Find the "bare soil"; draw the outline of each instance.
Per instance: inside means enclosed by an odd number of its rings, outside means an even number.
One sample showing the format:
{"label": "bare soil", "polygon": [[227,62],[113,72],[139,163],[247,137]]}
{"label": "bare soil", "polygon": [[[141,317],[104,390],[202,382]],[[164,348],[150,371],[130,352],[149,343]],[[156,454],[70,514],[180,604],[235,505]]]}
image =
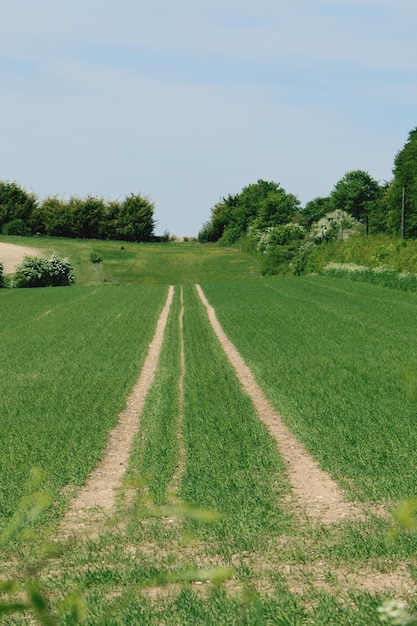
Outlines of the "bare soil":
{"label": "bare soil", "polygon": [[14,273],[17,267],[23,260],[27,256],[38,256],[42,254],[42,251],[34,248],[0,242],[0,261],[3,265],[5,275]]}

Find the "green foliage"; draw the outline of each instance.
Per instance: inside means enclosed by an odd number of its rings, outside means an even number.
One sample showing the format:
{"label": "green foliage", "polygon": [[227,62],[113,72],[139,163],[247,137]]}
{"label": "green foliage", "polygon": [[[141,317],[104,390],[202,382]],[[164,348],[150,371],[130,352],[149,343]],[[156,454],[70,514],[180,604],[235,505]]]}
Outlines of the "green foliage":
{"label": "green foliage", "polygon": [[247,185],[238,195],[230,195],[214,206],[211,211],[211,220],[205,223],[198,236],[200,243],[220,241],[224,245],[230,245],[234,243],[247,232],[249,226],[253,224],[258,229],[263,230],[269,227],[287,223],[300,209],[300,202],[294,195],[288,194],[280,187],[279,183],[258,180],[256,184]]}
{"label": "green foliage", "polygon": [[416,174],[417,162],[417,127],[409,133],[408,139],[402,150],[399,151],[395,157],[393,170],[394,178],[387,192],[387,203],[389,211],[388,220],[388,229],[398,237],[401,233],[402,198],[403,188],[405,191],[405,238],[412,238],[417,237],[417,178]]}
{"label": "green foliage", "polygon": [[254,226],[249,228],[248,233],[248,237],[256,242],[256,248],[257,252],[263,255],[269,254],[273,250],[278,247],[288,244],[292,241],[296,241],[303,240],[305,236],[305,231],[303,227],[298,224],[291,223],[281,225],[267,228],[263,230],[258,229]]}
{"label": "green foliage", "polygon": [[55,197],[46,198],[42,205],[41,217],[43,221],[43,226],[41,230],[50,236],[107,239],[146,242],[152,239],[155,226],[154,214],[154,205],[149,198],[143,197],[139,194],[131,194],[123,202],[113,201],[106,203],[103,199],[91,196],[83,199],[74,196],[67,202]]}
{"label": "green foliage", "polygon": [[6,235],[25,236],[29,236],[31,233],[31,229],[27,225],[25,221],[19,218],[17,218],[3,225],[2,229],[2,233]]}
{"label": "green foliage", "polygon": [[[45,626],[57,626],[65,616],[72,616],[71,623],[76,624],[81,623],[85,614],[85,605],[81,596],[77,593],[70,593],[60,602],[57,608],[57,614],[50,609],[47,597],[39,581],[39,574],[43,563],[39,562],[20,572],[17,578],[0,579],[0,616],[21,614],[34,616],[39,623]],[[7,525],[0,534],[0,547],[6,547],[11,543],[19,540],[29,544],[34,542],[36,536],[31,527],[51,505],[51,496],[45,489],[45,477],[38,469],[31,470],[27,494],[22,497],[14,514]],[[46,556],[49,551],[53,556],[57,550],[49,548],[45,543],[42,551]]]}
{"label": "green foliage", "polygon": [[366,223],[368,230],[368,221],[371,204],[380,196],[380,188],[378,182],[373,179],[367,172],[360,170],[355,170],[346,173],[344,177],[337,182],[331,194],[332,200],[336,209],[348,212],[352,217],[359,221]]}
{"label": "green foliage", "polygon": [[337,239],[343,240],[358,231],[359,222],[348,213],[340,209],[337,209],[324,215],[319,221],[312,224],[309,233],[309,238],[315,243],[319,243],[328,242]]}
{"label": "green foliage", "polygon": [[18,267],[15,274],[14,281],[14,286],[19,288],[34,287],[65,286],[71,285],[75,283],[75,277],[72,265],[68,259],[59,257],[55,252],[50,258],[34,257],[26,257]]}
{"label": "green foliage", "polygon": [[308,202],[302,210],[300,216],[300,220],[303,226],[308,229],[313,223],[318,221],[326,214],[334,210],[334,206],[332,198],[324,197],[318,197]]}
{"label": "green foliage", "polygon": [[37,199],[33,194],[29,194],[16,183],[0,181],[0,228],[7,224],[16,220],[22,220],[25,224],[29,225],[33,215],[37,209]]}
{"label": "green foliage", "polygon": [[282,188],[278,188],[270,192],[259,202],[259,206],[254,223],[255,228],[261,229],[261,230],[288,223],[295,215],[299,211],[300,203],[298,199],[292,194],[287,194]]}
{"label": "green foliage", "polygon": [[102,262],[103,260],[102,258],[97,252],[93,251],[90,254],[90,261],[95,264],[98,264]]}
{"label": "green foliage", "polygon": [[206,222],[198,235],[198,241],[201,243],[215,242],[222,238],[224,232],[227,227],[232,221],[232,216],[237,209],[238,199],[238,195],[230,195],[229,193],[228,197],[217,203],[211,210],[211,217],[210,221]]}
{"label": "green foliage", "polygon": [[25,236],[34,233],[39,233],[55,237],[61,237],[111,239],[123,239],[131,241],[149,241],[153,238],[155,223],[153,215],[154,205],[149,198],[136,194],[130,194],[123,202],[115,201],[106,202],[101,198],[89,195],[86,199],[73,196],[67,201],[54,196],[46,197],[40,204],[35,195],[29,194],[15,183],[0,182],[0,228],[4,234]]}
{"label": "green foliage", "polygon": [[257,253],[261,255],[261,273],[264,275],[269,275],[288,272],[289,264],[296,255],[305,236],[305,230],[301,225],[294,223],[290,223],[268,228],[264,230],[259,230],[252,226],[248,229],[248,235],[247,239],[255,244]]}
{"label": "green foliage", "polygon": [[41,231],[52,237],[72,237],[74,233],[72,225],[72,218],[69,203],[61,200],[57,197],[48,197],[43,201],[41,215],[42,223],[42,227]]}
{"label": "green foliage", "polygon": [[330,276],[350,279],[370,283],[401,290],[417,292],[417,274],[412,274],[408,272],[400,272],[396,270],[389,270],[383,266],[372,268],[367,266],[343,263],[339,263],[329,262],[323,269],[323,273]]}
{"label": "green foliage", "polygon": [[357,234],[343,241],[339,240],[315,246],[311,246],[306,249],[307,264],[304,273],[321,272],[328,263],[346,263],[376,268],[384,266],[387,270],[413,274],[417,273],[417,242],[411,240],[405,241],[399,238],[382,234],[365,236],[361,234]]}
{"label": "green foliage", "polygon": [[153,217],[154,206],[150,199],[142,197],[140,194],[130,194],[120,206],[120,212],[118,217],[117,234],[116,239],[140,242],[150,241],[152,237],[155,225]]}

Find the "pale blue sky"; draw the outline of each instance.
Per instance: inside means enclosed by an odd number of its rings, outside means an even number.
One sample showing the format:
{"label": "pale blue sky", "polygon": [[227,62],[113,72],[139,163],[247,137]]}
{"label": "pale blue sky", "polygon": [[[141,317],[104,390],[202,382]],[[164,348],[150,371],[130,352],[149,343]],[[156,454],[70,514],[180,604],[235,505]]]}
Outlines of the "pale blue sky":
{"label": "pale blue sky", "polygon": [[0,180],[15,181],[39,196],[99,195],[109,200],[140,192],[155,201],[156,232],[193,236],[210,217],[210,208],[220,199],[261,178],[278,182],[285,190],[298,196],[303,204],[316,197],[328,195],[338,180],[350,169],[364,169],[380,182],[391,179],[394,154],[403,147],[410,130],[417,126],[417,1],[409,0],[176,0],[0,0]]}

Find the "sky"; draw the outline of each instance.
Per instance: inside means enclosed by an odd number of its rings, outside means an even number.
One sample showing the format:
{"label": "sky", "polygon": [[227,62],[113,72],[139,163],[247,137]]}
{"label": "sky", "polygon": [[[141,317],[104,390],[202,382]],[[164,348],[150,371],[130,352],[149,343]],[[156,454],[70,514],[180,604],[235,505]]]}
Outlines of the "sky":
{"label": "sky", "polygon": [[394,156],[404,145],[411,130],[417,126],[417,0],[131,0],[0,0],[0,181],[14,181],[40,198],[96,195],[107,200],[123,199],[132,193],[149,197],[155,204],[156,233],[195,237],[216,203],[260,179],[276,182],[305,203],[319,196],[327,196],[347,171],[363,169],[379,182],[391,181]]}

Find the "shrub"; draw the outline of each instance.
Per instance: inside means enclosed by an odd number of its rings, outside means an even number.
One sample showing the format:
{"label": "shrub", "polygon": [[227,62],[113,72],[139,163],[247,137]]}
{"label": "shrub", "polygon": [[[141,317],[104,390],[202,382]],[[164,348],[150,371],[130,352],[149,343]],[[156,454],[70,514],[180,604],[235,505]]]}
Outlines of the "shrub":
{"label": "shrub", "polygon": [[0,262],[0,288],[3,288],[4,286],[4,268],[3,263]]}
{"label": "shrub", "polygon": [[94,251],[93,250],[90,254],[90,261],[95,264],[101,263],[103,259]]}
{"label": "shrub", "polygon": [[312,224],[309,235],[310,238],[316,243],[328,242],[337,239],[341,239],[342,240],[349,237],[359,229],[359,222],[346,212],[338,209],[323,216],[319,221]]}
{"label": "shrub", "polygon": [[75,280],[73,269],[68,259],[62,258],[54,253],[49,259],[38,257],[26,257],[18,268],[15,275],[14,284],[17,287],[35,287],[58,286],[65,286],[73,284]]}
{"label": "shrub", "polygon": [[19,218],[20,219],[15,219],[3,225],[2,229],[2,233],[6,235],[28,236],[32,234],[31,229],[27,225],[24,220]]}

